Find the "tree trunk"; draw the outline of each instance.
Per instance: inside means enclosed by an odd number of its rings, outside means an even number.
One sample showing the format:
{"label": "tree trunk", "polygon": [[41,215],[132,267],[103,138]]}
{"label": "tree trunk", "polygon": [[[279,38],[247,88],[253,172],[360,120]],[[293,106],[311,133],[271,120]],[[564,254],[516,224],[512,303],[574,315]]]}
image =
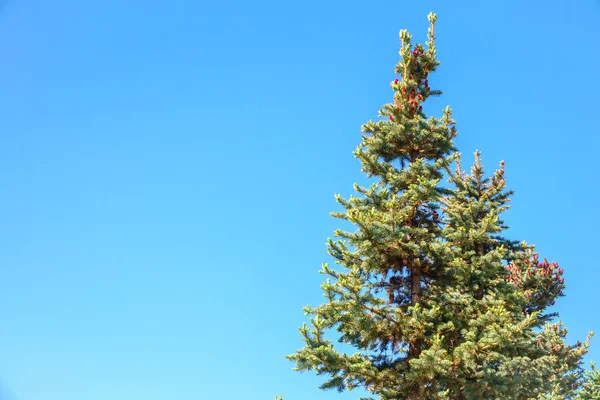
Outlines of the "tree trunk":
{"label": "tree trunk", "polygon": [[[411,271],[411,304],[413,305],[421,303],[422,288],[421,287],[421,278],[422,274],[420,269],[416,266],[412,266]],[[421,339],[409,344],[409,354],[410,358],[416,358],[420,355],[422,346]],[[415,385],[409,394],[407,398],[409,400],[421,400],[420,391],[420,385]]]}
{"label": "tree trunk", "polygon": [[422,274],[420,268],[413,266],[411,269],[411,304],[413,305],[421,303],[421,296],[422,292],[421,283],[421,278]]}

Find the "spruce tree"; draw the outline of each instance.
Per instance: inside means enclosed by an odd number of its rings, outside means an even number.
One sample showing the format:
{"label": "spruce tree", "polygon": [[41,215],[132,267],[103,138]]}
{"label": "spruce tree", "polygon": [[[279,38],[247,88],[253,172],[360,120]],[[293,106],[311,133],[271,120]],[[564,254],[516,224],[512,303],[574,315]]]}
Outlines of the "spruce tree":
{"label": "spruce tree", "polygon": [[600,370],[596,369],[595,364],[591,362],[590,370],[585,373],[584,377],[583,382],[576,396],[576,400],[600,400]]}
{"label": "spruce tree", "polygon": [[[478,152],[469,174],[461,168],[461,157],[453,143],[457,133],[451,110],[448,106],[439,117],[426,117],[422,107],[429,97],[442,94],[429,86],[429,77],[439,66],[435,45],[435,14],[430,13],[428,39],[425,45],[411,43],[412,36],[405,30],[400,31],[400,59],[395,70],[398,78],[391,82],[394,101],[381,107],[378,120],[362,125],[362,141],[354,153],[372,183],[369,187],[355,186],[356,195],[346,199],[335,195],[344,211],[331,214],[354,225],[355,231],[335,230],[336,240],[328,239],[327,248],[338,267],[323,264],[321,272],[328,277],[322,286],[326,302],[318,307],[304,307],[312,324],[300,327],[305,346],[289,357],[300,371],[313,370],[327,378],[320,388],[342,391],[363,388],[380,399],[563,399],[572,397],[582,378],[581,358],[587,351],[588,341],[569,346],[565,340],[567,331],[548,309],[564,291],[563,271],[558,265],[539,258],[533,246],[505,238],[502,233],[508,228],[499,217],[507,208],[512,192],[506,188],[503,163],[491,176],[486,176]],[[337,349],[333,339],[357,349],[352,355]]]}

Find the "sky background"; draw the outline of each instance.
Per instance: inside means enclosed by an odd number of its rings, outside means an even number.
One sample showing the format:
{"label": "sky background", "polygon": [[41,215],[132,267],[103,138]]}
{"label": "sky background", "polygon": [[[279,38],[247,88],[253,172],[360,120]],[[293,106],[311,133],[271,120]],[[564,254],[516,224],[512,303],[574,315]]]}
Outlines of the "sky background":
{"label": "sky background", "polygon": [[[441,66],[429,83],[445,93],[426,105],[425,112],[438,114],[446,104],[452,105],[460,134],[456,142],[468,161],[478,148],[490,172],[505,159],[509,186],[517,192],[506,218],[512,238],[536,244],[542,256],[559,262],[565,270],[567,296],[556,303],[573,342],[600,328],[598,229],[600,223],[598,147],[600,4],[597,0],[471,2],[443,1],[160,1],[3,0],[0,18],[0,397],[8,400],[267,399],[284,394],[285,400],[356,399],[360,393],[340,394],[319,391],[320,377],[295,372],[284,356],[303,346],[297,328],[305,319],[301,306],[322,303],[320,262],[329,261],[324,242],[340,224],[327,214],[337,208],[333,193],[352,194],[352,183],[365,181],[351,153],[360,141],[360,124],[376,117],[379,107],[393,98],[389,83],[398,57],[398,30],[408,27],[417,42],[426,40],[428,11],[438,12],[437,37]],[[600,339],[596,337],[588,359],[600,359]]]}

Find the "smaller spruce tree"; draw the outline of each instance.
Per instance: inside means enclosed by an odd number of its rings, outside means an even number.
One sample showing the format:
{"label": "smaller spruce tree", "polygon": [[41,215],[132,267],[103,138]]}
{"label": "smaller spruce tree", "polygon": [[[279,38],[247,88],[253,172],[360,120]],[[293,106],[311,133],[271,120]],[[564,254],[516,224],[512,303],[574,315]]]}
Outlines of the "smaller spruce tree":
{"label": "smaller spruce tree", "polygon": [[595,365],[596,364],[592,362],[590,366],[590,370],[585,373],[583,381],[580,388],[575,398],[577,400],[600,400],[600,370],[596,369]]}

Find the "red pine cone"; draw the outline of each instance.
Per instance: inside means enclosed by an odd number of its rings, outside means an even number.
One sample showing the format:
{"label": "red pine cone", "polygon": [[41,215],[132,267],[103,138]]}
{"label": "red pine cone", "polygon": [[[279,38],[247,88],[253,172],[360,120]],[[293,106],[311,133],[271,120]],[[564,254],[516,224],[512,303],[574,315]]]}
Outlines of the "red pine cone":
{"label": "red pine cone", "polygon": [[399,81],[397,78],[394,80],[394,84],[397,84]]}
{"label": "red pine cone", "polygon": [[389,120],[392,121],[393,119],[393,117],[391,116],[389,116]]}

